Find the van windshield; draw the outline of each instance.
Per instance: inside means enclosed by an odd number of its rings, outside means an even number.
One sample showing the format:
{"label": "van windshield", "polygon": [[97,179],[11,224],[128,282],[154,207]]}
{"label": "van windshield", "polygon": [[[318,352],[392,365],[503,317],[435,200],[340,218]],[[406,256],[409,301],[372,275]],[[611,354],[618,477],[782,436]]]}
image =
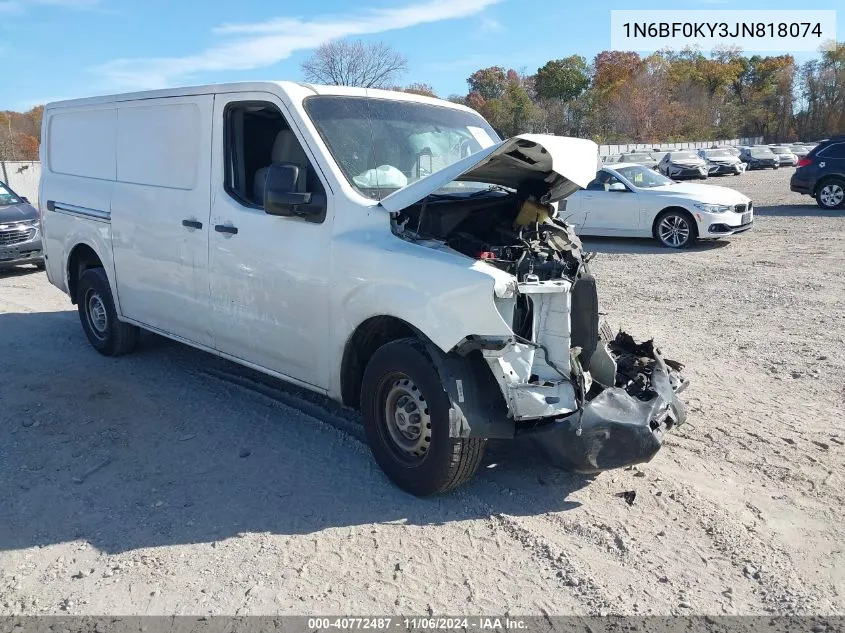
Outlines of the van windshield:
{"label": "van windshield", "polygon": [[[364,195],[377,199],[500,141],[499,136],[480,115],[453,108],[422,103],[376,98],[326,95],[307,97],[304,102],[305,110],[315,125],[333,157],[349,182]],[[474,183],[454,181],[446,189],[468,190],[487,186]]]}

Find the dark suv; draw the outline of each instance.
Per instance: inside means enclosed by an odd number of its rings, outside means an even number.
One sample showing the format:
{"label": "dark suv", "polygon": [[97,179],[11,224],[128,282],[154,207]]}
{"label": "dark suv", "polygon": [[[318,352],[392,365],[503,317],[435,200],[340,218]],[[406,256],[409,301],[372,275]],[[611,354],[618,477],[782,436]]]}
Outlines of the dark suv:
{"label": "dark suv", "polygon": [[40,226],[38,211],[30,205],[27,199],[14,193],[7,185],[0,181],[0,270],[12,266],[23,264],[33,264],[40,268],[44,267]]}
{"label": "dark suv", "polygon": [[800,159],[790,182],[790,190],[811,196],[816,199],[818,205],[826,209],[836,209],[845,207],[845,135],[840,135],[821,142],[806,156]]}

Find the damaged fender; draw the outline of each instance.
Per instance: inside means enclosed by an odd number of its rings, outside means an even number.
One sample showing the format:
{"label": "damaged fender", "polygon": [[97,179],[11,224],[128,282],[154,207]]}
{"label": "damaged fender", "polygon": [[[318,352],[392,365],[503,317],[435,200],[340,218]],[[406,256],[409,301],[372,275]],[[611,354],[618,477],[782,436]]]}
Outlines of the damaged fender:
{"label": "damaged fender", "polygon": [[642,400],[629,394],[623,387],[607,387],[575,414],[527,432],[535,447],[556,465],[580,472],[596,472],[650,461],[661,447],[663,432],[686,421],[686,412],[678,395],[689,383],[670,371],[661,355],[655,349],[653,358],[655,362],[650,378],[653,395],[649,400]]}

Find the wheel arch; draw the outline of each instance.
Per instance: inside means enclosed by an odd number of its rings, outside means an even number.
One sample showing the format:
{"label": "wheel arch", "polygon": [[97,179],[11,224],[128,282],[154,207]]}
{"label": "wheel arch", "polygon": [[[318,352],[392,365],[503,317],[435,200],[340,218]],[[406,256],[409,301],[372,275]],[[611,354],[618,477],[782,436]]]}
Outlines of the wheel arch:
{"label": "wheel arch", "polygon": [[415,338],[426,344],[430,343],[429,339],[418,329],[406,321],[397,317],[388,315],[379,315],[368,318],[357,326],[347,340],[343,351],[340,372],[340,383],[341,399],[343,404],[357,409],[360,405],[360,392],[365,368],[377,349],[390,342],[407,338]]}
{"label": "wheel arch", "polygon": [[813,197],[817,196],[824,185],[829,183],[833,181],[837,181],[845,185],[845,178],[835,175],[829,174],[831,175],[826,175],[818,179],[815,185],[813,193]]}
{"label": "wheel arch", "polygon": [[698,228],[696,220],[692,212],[688,209],[679,205],[671,205],[662,209],[656,214],[652,224],[652,235],[655,239],[659,239],[657,235],[657,228],[659,220],[668,212],[677,212],[682,213],[688,217],[691,223],[691,225],[696,237],[698,237]]}
{"label": "wheel arch", "polygon": [[105,265],[102,258],[90,244],[83,242],[79,242],[70,251],[67,259],[66,274],[68,293],[73,304],[77,304],[77,292],[79,279],[87,269],[101,267],[105,269]]}

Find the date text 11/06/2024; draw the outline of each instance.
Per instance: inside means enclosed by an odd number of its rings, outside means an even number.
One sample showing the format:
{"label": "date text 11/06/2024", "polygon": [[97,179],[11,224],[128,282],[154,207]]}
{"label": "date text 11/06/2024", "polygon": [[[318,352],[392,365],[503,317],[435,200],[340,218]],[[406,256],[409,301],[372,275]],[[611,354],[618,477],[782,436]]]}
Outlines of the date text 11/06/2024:
{"label": "date text 11/06/2024", "polygon": [[402,631],[437,630],[524,630],[528,628],[528,623],[518,618],[482,617],[473,618],[461,617],[404,617],[400,618],[388,617],[317,617],[308,619],[308,629],[317,631],[328,630],[360,630],[383,631],[398,630]]}

